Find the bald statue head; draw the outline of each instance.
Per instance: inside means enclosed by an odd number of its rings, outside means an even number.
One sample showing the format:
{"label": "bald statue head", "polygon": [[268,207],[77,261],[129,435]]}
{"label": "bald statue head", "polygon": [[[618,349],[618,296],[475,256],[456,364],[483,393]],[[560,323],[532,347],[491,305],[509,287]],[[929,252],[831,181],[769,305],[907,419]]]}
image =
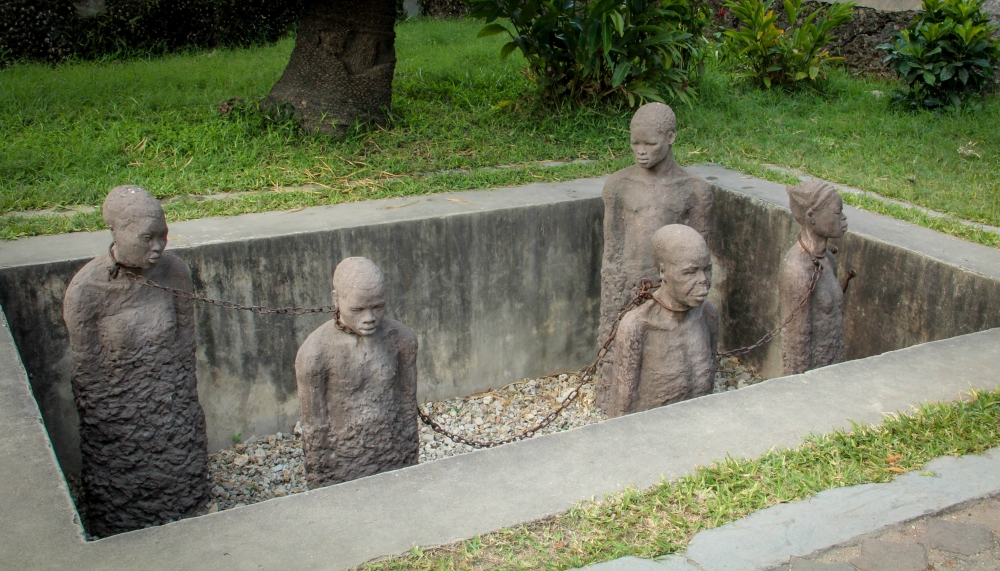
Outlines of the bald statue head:
{"label": "bald statue head", "polygon": [[161,256],[166,246],[168,229],[163,210],[158,200],[140,186],[126,185],[112,189],[103,203],[102,212],[103,219],[113,234],[113,244],[111,250],[115,260],[125,266],[137,268],[149,268],[155,265]]}
{"label": "bald statue head", "polygon": [[672,146],[675,140],[676,120],[675,114],[670,107],[662,103],[655,102],[644,105],[637,110],[631,121],[631,146],[638,165],[645,169],[653,169],[671,154]]}
{"label": "bald statue head", "polygon": [[333,278],[333,303],[339,307],[341,323],[363,337],[374,334],[381,324],[385,314],[385,288],[384,277],[380,269],[371,260],[361,257],[351,257],[340,262],[335,270]]}
{"label": "bald statue head", "polygon": [[712,278],[712,265],[710,253],[704,238],[694,229],[685,225],[675,224],[665,226],[656,231],[652,238],[652,249],[654,262],[658,268],[662,282],[660,288],[656,293],[657,297],[669,307],[678,311],[685,311],[702,304],[708,296]]}

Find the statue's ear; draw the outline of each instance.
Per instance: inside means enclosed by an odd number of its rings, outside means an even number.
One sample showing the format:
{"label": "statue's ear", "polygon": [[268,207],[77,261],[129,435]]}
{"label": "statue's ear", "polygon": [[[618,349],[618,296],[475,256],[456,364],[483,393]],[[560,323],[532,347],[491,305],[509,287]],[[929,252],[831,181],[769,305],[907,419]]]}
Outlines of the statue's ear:
{"label": "statue's ear", "polygon": [[806,218],[812,226],[816,224],[816,222],[814,217],[815,211],[811,208],[806,211]]}
{"label": "statue's ear", "polygon": [[676,131],[671,131],[667,138],[667,141],[669,145],[673,145],[675,141],[676,137]]}

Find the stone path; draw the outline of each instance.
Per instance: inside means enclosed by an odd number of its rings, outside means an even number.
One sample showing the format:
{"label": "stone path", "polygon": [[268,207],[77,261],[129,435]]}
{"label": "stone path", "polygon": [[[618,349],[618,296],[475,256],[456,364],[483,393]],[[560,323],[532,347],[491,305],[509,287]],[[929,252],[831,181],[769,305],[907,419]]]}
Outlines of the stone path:
{"label": "stone path", "polygon": [[807,500],[774,506],[736,522],[694,535],[684,555],[671,555],[654,561],[629,557],[585,567],[594,571],[1000,571],[1000,447],[981,456],[943,457],[930,462],[923,470],[905,474],[886,484],[869,484],[824,491]]}
{"label": "stone path", "polygon": [[820,554],[797,560],[777,568],[778,571],[909,571],[947,570],[952,571],[1000,571],[1000,552],[996,539],[1000,531],[1000,499],[986,498],[975,502],[948,510],[944,513],[893,526],[861,537],[856,540],[832,548]]}

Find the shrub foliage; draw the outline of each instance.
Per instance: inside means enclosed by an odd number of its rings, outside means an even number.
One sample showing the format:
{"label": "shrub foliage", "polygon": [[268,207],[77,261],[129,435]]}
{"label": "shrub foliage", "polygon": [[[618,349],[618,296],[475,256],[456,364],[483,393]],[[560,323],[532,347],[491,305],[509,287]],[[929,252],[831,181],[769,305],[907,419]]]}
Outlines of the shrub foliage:
{"label": "shrub foliage", "polygon": [[726,54],[736,64],[738,76],[767,88],[777,85],[790,87],[804,81],[815,84],[826,79],[824,67],[832,62],[844,60],[830,54],[827,45],[834,38],[832,32],[851,19],[854,3],[848,2],[820,5],[808,13],[802,8],[802,0],[784,0],[783,5],[789,24],[789,29],[780,29],[774,23],[779,19],[772,8],[773,0],[740,0],[736,2],[728,1],[725,5],[741,23],[739,29],[726,31]]}
{"label": "shrub foliage", "polygon": [[105,0],[106,12],[88,17],[79,17],[71,0],[0,0],[0,62],[35,59],[57,62],[74,55],[86,58],[96,58],[134,54],[162,53],[188,47],[210,48],[246,46],[275,41],[293,25],[301,9],[301,0]]}
{"label": "shrub foliage", "polygon": [[[472,16],[485,20],[480,37],[507,33],[512,40],[501,48],[501,57],[506,57],[519,49],[529,64],[526,74],[537,85],[544,99],[585,103],[616,96],[633,106],[649,100],[658,101],[673,99],[689,102],[693,96],[692,82],[699,76],[706,44],[701,32],[710,19],[705,5],[684,0],[596,0],[592,1],[556,0],[472,0]],[[496,22],[503,17],[509,22]]]}
{"label": "shrub foliage", "polygon": [[935,108],[947,106],[959,107],[970,97],[996,84],[996,75],[1000,62],[1000,41],[991,36],[998,28],[982,9],[985,0],[924,0],[921,11],[910,26],[896,33],[891,43],[884,44],[878,47],[889,52],[885,60],[889,67],[898,73],[908,86],[908,90],[896,93],[894,101],[914,107]]}

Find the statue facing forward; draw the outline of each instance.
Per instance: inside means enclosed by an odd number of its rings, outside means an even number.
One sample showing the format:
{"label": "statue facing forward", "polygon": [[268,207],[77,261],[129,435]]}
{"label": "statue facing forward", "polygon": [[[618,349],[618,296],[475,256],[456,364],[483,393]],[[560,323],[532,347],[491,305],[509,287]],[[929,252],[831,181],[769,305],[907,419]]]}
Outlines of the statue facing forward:
{"label": "statue facing forward", "polygon": [[73,391],[80,419],[83,487],[90,534],[106,536],[172,521],[192,514],[208,500],[206,427],[204,414],[198,399],[196,376],[196,348],[191,301],[151,287],[144,287],[118,275],[118,266],[165,286],[192,291],[189,267],[179,258],[165,250],[168,229],[160,203],[145,190],[136,186],[121,186],[111,190],[103,205],[103,217],[114,237],[109,252],[90,261],[74,277],[66,290],[63,312],[71,347]]}
{"label": "statue facing forward", "polygon": [[333,278],[333,299],[339,313],[309,336],[298,351],[295,367],[302,423],[307,483],[313,488],[335,484],[378,473],[417,464],[419,450],[417,416],[417,341],[413,332],[400,322],[385,318],[385,286],[382,271],[367,258],[354,257],[343,260],[335,270]]}
{"label": "statue facing forward", "polygon": [[617,416],[642,411],[710,393],[713,387],[718,330],[718,313],[712,303],[706,301],[711,285],[712,262],[707,245],[699,233],[686,225],[668,225],[656,231],[651,240],[654,261],[662,281],[652,298],[628,313],[622,319],[615,341],[615,361],[612,380],[606,386],[606,403],[602,407],[607,416]]}
{"label": "statue facing forward", "polygon": [[[713,196],[710,184],[677,164],[672,153],[677,120],[670,107],[661,103],[652,103],[642,106],[635,114],[631,122],[631,144],[637,164],[614,173],[605,184],[603,194],[605,207],[601,294],[601,315],[597,341],[603,343],[615,318],[642,278],[656,282],[659,273],[654,263],[650,237],[661,227],[673,224],[686,224],[707,238]],[[600,367],[597,395],[599,404],[605,404],[607,384],[615,357],[610,353],[607,362]]]}
{"label": "statue facing forward", "polygon": [[828,239],[842,237],[847,229],[842,200],[836,189],[827,183],[819,181],[807,181],[793,187],[787,187],[792,213],[801,228],[797,243],[789,249],[780,266],[780,296],[783,319],[790,315],[807,295],[815,268],[814,261],[819,263],[821,270],[815,287],[803,309],[794,316],[783,331],[781,346],[783,374],[790,375],[845,361],[843,317],[843,291],[837,279],[837,260],[827,248]]}

